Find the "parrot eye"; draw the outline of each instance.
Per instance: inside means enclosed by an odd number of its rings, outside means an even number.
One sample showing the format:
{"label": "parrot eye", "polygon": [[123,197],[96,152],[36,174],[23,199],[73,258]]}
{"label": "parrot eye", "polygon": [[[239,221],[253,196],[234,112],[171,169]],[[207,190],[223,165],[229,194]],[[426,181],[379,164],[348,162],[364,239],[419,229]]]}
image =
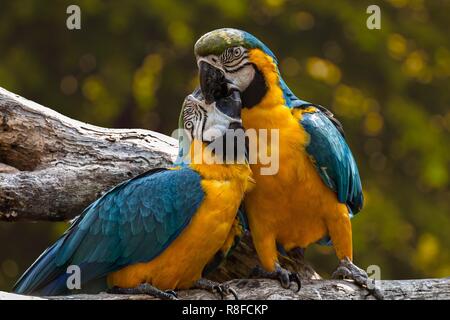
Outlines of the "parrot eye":
{"label": "parrot eye", "polygon": [[245,50],[241,47],[231,47],[227,49],[226,49],[220,56],[219,58],[221,62],[225,64],[232,63],[236,61],[240,61],[244,56]]}
{"label": "parrot eye", "polygon": [[183,109],[183,128],[190,132],[191,138],[200,138],[194,135],[194,133],[200,130],[200,134],[203,130],[204,124],[207,118],[207,113],[205,109],[201,106],[188,101]]}
{"label": "parrot eye", "polygon": [[220,56],[219,58],[222,64],[223,70],[227,73],[234,73],[238,71],[244,67],[249,64],[249,60],[248,52],[245,48],[241,47],[230,47],[225,50]]}

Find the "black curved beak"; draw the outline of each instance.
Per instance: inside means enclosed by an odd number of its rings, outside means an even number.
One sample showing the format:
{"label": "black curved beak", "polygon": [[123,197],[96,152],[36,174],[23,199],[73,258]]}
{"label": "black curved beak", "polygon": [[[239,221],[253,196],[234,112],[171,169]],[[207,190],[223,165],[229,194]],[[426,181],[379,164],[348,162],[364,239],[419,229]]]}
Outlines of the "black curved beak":
{"label": "black curved beak", "polygon": [[228,91],[227,82],[225,76],[222,71],[218,69],[206,62],[201,61],[199,65],[200,86],[206,103],[210,104],[215,101],[228,95]]}

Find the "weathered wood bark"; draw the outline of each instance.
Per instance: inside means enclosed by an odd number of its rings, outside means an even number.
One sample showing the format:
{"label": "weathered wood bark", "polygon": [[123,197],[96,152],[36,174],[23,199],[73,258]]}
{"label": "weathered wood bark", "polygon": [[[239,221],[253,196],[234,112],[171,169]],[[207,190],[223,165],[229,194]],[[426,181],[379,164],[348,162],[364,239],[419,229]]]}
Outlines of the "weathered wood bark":
{"label": "weathered wood bark", "polygon": [[86,124],[61,115],[56,112],[0,88],[0,163],[4,163],[0,167],[0,220],[64,220],[72,218],[107,189],[122,181],[154,167],[170,165],[176,155],[177,143],[175,139],[151,131],[135,129],[107,129]]}
{"label": "weathered wood bark", "polygon": [[[90,203],[111,187],[122,181],[152,168],[171,165],[177,154],[177,140],[148,130],[132,129],[108,129],[94,126],[71,119],[40,105],[0,88],[0,221],[39,220],[50,220],[55,221],[68,220],[80,213]],[[298,295],[291,291],[282,289],[275,281],[259,280],[233,280],[232,284],[237,286],[242,299],[324,299],[335,298],[356,299],[365,297],[366,291],[347,282],[331,281],[311,281],[320,277],[300,256],[290,255],[288,259],[282,258],[281,262],[291,270],[299,272],[302,278],[308,281]],[[381,286],[390,292],[391,298],[430,298],[434,295],[440,298],[449,298],[449,279],[439,280],[384,281]],[[210,278],[219,281],[225,281],[238,278],[246,278],[258,261],[249,235],[246,235],[233,254]],[[181,294],[181,298],[198,299],[215,297],[202,291],[193,290]],[[92,296],[82,295],[74,298],[87,299],[123,299],[132,297],[105,295]],[[3,293],[0,297],[14,298]]]}
{"label": "weathered wood bark", "polygon": [[[228,282],[236,291],[241,300],[252,300],[256,299],[265,300],[333,300],[337,299],[348,300],[372,300],[375,298],[350,282],[345,281],[317,280],[304,281],[302,288],[298,293],[292,290],[283,289],[276,281],[259,279],[241,279]],[[390,281],[386,280],[378,282],[380,290],[383,292],[385,299],[395,300],[430,299],[436,300],[441,299],[450,300],[450,279],[441,279],[403,280],[394,280]],[[50,297],[43,297],[44,299],[67,300],[152,300],[156,298],[144,295],[116,295],[102,293],[95,295],[78,295]],[[218,296],[202,290],[188,290],[178,292],[179,299],[200,300],[218,299]],[[9,294],[5,292],[0,292],[0,299],[37,299],[34,297],[15,295]],[[230,296],[225,299],[234,299]]]}

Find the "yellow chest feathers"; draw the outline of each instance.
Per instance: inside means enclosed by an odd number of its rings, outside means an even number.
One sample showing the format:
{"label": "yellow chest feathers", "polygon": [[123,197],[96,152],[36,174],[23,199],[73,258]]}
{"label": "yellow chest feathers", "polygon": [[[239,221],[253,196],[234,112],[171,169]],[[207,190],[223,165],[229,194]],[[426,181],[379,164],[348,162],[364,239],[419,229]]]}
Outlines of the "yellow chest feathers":
{"label": "yellow chest feathers", "polygon": [[[252,60],[263,74],[266,81],[267,91],[261,102],[250,108],[243,109],[242,114],[243,126],[247,129],[256,129],[258,155],[263,152],[272,153],[277,149],[278,156],[270,160],[279,162],[279,169],[274,175],[261,175],[261,168],[266,165],[260,161],[251,166],[256,183],[255,187],[246,197],[245,203],[251,229],[254,236],[266,239],[272,237],[288,249],[297,246],[305,246],[326,234],[324,218],[328,213],[336,212],[337,203],[335,194],[323,183],[313,163],[305,149],[309,142],[309,136],[300,123],[303,112],[313,112],[313,109],[289,109],[285,104],[282,91],[279,85],[279,76],[278,71],[272,59],[259,50],[253,50],[251,56]],[[267,129],[268,140],[261,139],[265,136],[258,133]],[[270,135],[270,130],[278,130],[278,136]]]}
{"label": "yellow chest feathers", "polygon": [[108,275],[108,282],[109,286],[134,287],[142,283],[149,283],[163,290],[181,288],[189,288],[195,281],[199,279],[205,266],[223,246],[230,246],[226,242],[234,223],[237,211],[245,192],[251,186],[250,170],[247,165],[209,165],[199,164],[190,166],[202,176],[202,186],[205,196],[200,206],[189,224],[181,233],[159,256],[148,262],[131,265]]}

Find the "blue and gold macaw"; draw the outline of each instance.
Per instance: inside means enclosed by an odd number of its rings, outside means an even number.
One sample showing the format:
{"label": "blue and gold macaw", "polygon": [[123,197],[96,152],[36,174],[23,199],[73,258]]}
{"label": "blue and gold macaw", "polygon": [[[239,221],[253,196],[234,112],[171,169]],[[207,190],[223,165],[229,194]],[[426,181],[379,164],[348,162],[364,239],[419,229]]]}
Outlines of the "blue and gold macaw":
{"label": "blue and gold macaw", "polygon": [[[221,164],[202,161],[191,161],[169,169],[154,169],[122,183],[113,188],[89,206],[84,211],[59,240],[45,251],[17,282],[14,289],[15,293],[42,295],[59,295],[69,293],[66,281],[71,274],[66,272],[70,265],[79,266],[81,273],[81,291],[96,292],[107,289],[120,293],[146,293],[168,299],[177,298],[172,290],[196,287],[227,294],[233,292],[227,285],[220,285],[201,278],[203,272],[216,262],[218,256],[226,255],[240,229],[236,219],[236,214],[245,193],[252,184],[251,172],[246,162],[225,163]],[[183,105],[183,121],[185,132],[193,147],[195,142],[202,147],[190,150],[190,154],[202,158],[211,157],[211,152],[205,151],[210,143],[224,138],[226,131],[241,129],[240,109],[242,104],[239,99],[225,98],[207,106],[198,91],[188,96]],[[216,118],[212,120],[205,116],[207,112],[216,114]]]}
{"label": "blue and gold macaw", "polygon": [[[253,241],[266,275],[278,278],[287,288],[295,275],[282,268],[278,261],[278,252],[303,249],[318,241],[332,243],[340,263],[333,276],[351,278],[361,285],[366,285],[367,274],[352,263],[352,233],[350,219],[363,207],[363,192],[356,162],[345,140],[341,124],[328,110],[321,106],[298,99],[287,86],[280,74],[276,57],[262,42],[250,34],[240,30],[226,28],[212,31],[202,36],[195,45],[195,53],[200,75],[200,86],[207,102],[220,98],[230,90],[239,90],[242,100],[242,121],[245,129],[269,130],[276,129],[279,133],[278,149],[279,157],[279,168],[275,175],[260,174],[263,166],[259,161],[250,165],[257,185],[246,196],[244,202]],[[269,138],[265,147],[270,151],[271,143]],[[258,150],[262,149],[258,138]]]}

